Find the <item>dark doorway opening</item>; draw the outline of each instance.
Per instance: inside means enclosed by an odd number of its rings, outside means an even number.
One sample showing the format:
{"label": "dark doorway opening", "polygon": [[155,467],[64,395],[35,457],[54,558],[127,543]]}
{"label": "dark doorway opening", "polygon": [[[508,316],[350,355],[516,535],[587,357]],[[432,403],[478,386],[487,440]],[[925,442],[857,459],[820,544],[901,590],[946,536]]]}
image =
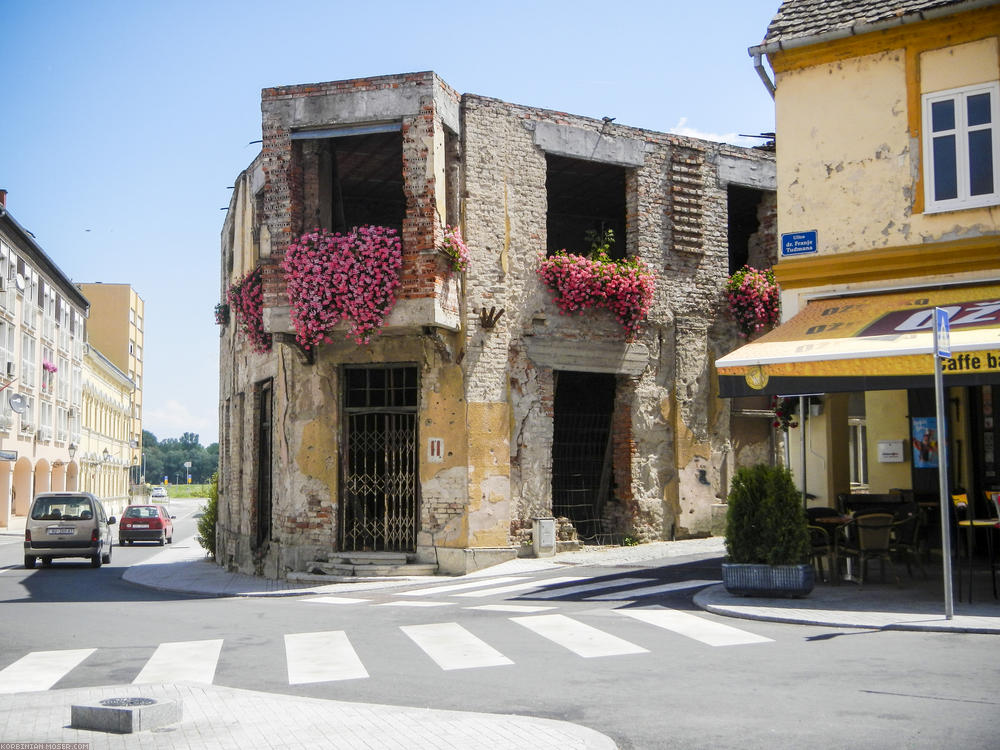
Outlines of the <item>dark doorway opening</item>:
{"label": "dark doorway opening", "polygon": [[260,384],[258,398],[258,460],[257,495],[256,547],[259,548],[271,539],[272,515],[272,416],[273,410],[272,381],[268,380]]}
{"label": "dark doorway opening", "polygon": [[727,228],[729,261],[729,273],[731,274],[748,264],[750,257],[750,239],[758,232],[760,225],[758,211],[764,192],[759,190],[730,184],[727,189],[728,224]]}
{"label": "dark doorway opening", "polygon": [[345,435],[342,461],[341,550],[348,551],[415,552],[418,510],[417,491],[417,368],[412,366],[385,366],[381,367],[345,368],[344,376]]}
{"label": "dark doorway opening", "polygon": [[553,461],[552,476],[553,512],[556,517],[566,517],[572,522],[580,539],[586,542],[601,543],[606,542],[603,518],[604,506],[613,493],[612,436],[612,418],[615,400],[616,378],[610,374],[558,371],[555,376]]}
{"label": "dark doorway opening", "polygon": [[317,227],[343,233],[356,226],[371,225],[391,227],[401,233],[406,207],[403,183],[402,137],[398,130],[387,132],[372,132],[295,141],[295,156],[301,168],[303,195],[303,232]]}
{"label": "dark doorway opening", "polygon": [[626,169],[620,166],[548,154],[546,158],[547,168],[546,180],[547,202],[547,248],[549,256],[561,250],[585,256],[589,254],[594,237],[603,238],[609,229],[613,232],[614,243],[609,253],[613,260],[622,260],[626,254]]}

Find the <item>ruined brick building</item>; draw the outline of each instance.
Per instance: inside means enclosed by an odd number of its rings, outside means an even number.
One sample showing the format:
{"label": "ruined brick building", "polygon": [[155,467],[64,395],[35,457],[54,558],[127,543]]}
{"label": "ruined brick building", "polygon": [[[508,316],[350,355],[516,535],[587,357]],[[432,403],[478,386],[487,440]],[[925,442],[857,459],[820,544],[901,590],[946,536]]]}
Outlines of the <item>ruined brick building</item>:
{"label": "ruined brick building", "polygon": [[[725,313],[722,294],[730,269],[773,262],[775,212],[773,155],[765,150],[747,149],[456,93],[432,72],[264,89],[262,96],[263,144],[260,154],[237,179],[222,236],[222,295],[258,268],[263,284],[262,323],[271,343],[254,352],[235,316],[222,316],[218,559],[221,564],[275,578],[352,551],[398,552],[447,573],[471,570],[515,555],[531,538],[532,518],[560,517],[559,537],[601,542],[646,541],[711,534],[715,509],[737,464],[769,458],[771,423],[718,398],[713,360],[739,344],[736,328]],[[394,227],[402,238],[401,284],[384,329],[364,345],[335,330],[329,343],[307,349],[297,345],[281,262],[291,241],[316,227],[339,231],[366,224]],[[657,275],[648,317],[631,337],[606,308],[563,316],[537,272],[542,259],[560,249],[587,254],[589,232],[614,231],[613,255],[639,259]],[[439,250],[446,225],[460,226],[470,252],[469,266],[458,273]]]}

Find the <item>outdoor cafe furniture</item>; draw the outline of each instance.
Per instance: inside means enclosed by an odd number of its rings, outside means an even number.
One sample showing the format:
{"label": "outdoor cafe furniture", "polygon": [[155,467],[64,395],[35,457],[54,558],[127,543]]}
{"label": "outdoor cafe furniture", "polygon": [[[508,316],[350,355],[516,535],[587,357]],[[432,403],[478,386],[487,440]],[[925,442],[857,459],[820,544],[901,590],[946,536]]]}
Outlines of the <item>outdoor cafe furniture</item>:
{"label": "outdoor cafe furniture", "polygon": [[847,538],[841,550],[848,559],[856,559],[858,566],[858,584],[863,586],[869,560],[880,560],[882,579],[885,579],[885,567],[887,563],[898,585],[899,581],[892,563],[891,555],[892,535],[895,519],[891,513],[868,513],[855,516],[846,528]]}
{"label": "outdoor cafe furniture", "polygon": [[853,520],[851,516],[842,514],[833,508],[825,507],[809,507],[807,511],[811,545],[811,556],[822,579],[824,575],[823,564],[823,558],[828,558],[830,562],[830,573],[828,579],[835,585],[839,583],[839,551],[843,538],[843,528]]}
{"label": "outdoor cafe furniture", "polygon": [[[991,507],[991,518],[976,519],[972,505],[966,491],[959,491],[951,494],[953,516],[959,532],[965,528],[965,541],[967,568],[969,579],[969,602],[972,603],[973,575],[973,555],[975,543],[975,529],[987,529],[987,546],[994,598],[998,598],[998,593],[996,577],[997,567],[994,550],[993,537],[1000,525],[1000,516],[993,514],[1000,513],[993,491],[987,491],[986,495]],[[960,563],[958,569],[958,599],[962,599],[962,576]],[[956,545],[956,555],[958,555],[958,546]]]}

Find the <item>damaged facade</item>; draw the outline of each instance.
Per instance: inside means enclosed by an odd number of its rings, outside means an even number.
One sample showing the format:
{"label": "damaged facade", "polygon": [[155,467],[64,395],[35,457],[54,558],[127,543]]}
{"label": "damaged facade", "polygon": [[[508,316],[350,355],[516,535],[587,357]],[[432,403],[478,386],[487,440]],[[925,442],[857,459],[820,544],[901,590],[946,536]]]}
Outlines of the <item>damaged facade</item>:
{"label": "damaged facade", "polygon": [[[740,341],[722,301],[727,275],[744,264],[770,266],[775,248],[775,174],[772,154],[457,93],[431,72],[264,89],[262,152],[238,178],[222,235],[222,294],[258,267],[263,278],[263,326],[273,336],[269,351],[254,353],[235,318],[223,325],[221,342],[220,471],[217,558],[222,565],[275,578],[350,551],[398,552],[448,573],[464,572],[511,557],[530,542],[533,518],[558,517],[559,537],[599,542],[646,541],[710,534],[736,464],[767,458],[772,448],[770,422],[719,399],[712,362]],[[291,241],[317,227],[339,232],[365,224],[393,227],[402,239],[401,283],[384,329],[362,345],[335,329],[328,342],[308,350],[297,345],[281,262]],[[649,316],[632,336],[606,308],[563,316],[537,272],[542,259],[560,249],[587,255],[593,234],[613,230],[612,257],[638,258],[657,275]],[[441,248],[446,225],[460,226],[470,254],[468,269],[455,272]]]}

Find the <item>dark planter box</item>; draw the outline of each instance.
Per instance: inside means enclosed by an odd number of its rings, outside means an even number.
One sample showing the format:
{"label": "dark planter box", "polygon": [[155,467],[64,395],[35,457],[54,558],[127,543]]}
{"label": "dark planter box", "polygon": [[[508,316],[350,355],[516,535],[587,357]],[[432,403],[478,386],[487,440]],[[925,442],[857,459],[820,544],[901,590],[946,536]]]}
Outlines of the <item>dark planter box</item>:
{"label": "dark planter box", "polygon": [[722,567],[723,582],[727,591],[732,594],[746,596],[777,597],[789,597],[794,598],[806,596],[814,589],[815,575],[813,566],[808,564],[773,566],[762,564],[746,564],[724,563]]}

